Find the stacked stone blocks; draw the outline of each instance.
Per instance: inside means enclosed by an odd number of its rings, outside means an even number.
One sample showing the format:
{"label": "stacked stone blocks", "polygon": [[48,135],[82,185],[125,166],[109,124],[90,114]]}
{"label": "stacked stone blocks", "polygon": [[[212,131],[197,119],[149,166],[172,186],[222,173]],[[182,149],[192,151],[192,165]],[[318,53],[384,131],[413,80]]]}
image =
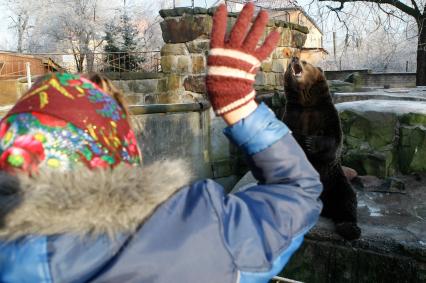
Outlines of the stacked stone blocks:
{"label": "stacked stone blocks", "polygon": [[[118,81],[119,86],[126,92],[131,103],[141,104],[158,103],[177,103],[198,101],[206,98],[205,80],[206,68],[206,60],[208,53],[214,9],[192,8],[175,8],[177,9],[161,10],[160,14],[164,19],[161,24],[162,34],[165,44],[161,50],[161,72],[159,78],[147,79],[139,82],[135,81]],[[283,90],[283,74],[287,66],[290,57],[298,54],[306,39],[308,28],[281,21],[271,20],[268,25],[263,38],[275,29],[282,33],[278,46],[268,59],[262,64],[256,78],[255,88],[260,92]],[[237,14],[230,13],[228,19],[228,31],[231,29],[236,20]]]}

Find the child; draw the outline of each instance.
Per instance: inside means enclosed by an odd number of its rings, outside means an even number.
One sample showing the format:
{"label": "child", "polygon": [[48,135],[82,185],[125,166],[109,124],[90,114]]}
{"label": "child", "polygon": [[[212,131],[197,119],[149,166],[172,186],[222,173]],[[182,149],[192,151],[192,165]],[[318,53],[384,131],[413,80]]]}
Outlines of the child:
{"label": "child", "polygon": [[128,115],[122,95],[108,80],[100,75],[91,75],[98,85],[78,75],[64,74],[50,74],[37,82],[18,102],[2,121],[0,128],[0,148],[2,152],[0,159],[0,168],[9,172],[22,170],[31,172],[41,167],[69,170],[80,164],[86,164],[89,168],[114,166],[121,162],[132,164],[139,164],[140,155],[135,138],[127,119]]}
{"label": "child", "polygon": [[107,94],[113,97],[119,105],[126,115],[128,117],[130,116],[129,112],[127,102],[125,101],[123,93],[117,88],[115,86],[107,77],[99,73],[92,73],[87,76],[88,79],[92,82],[96,84]]}
{"label": "child", "polygon": [[[31,125],[25,128],[28,141],[16,144],[25,154],[2,167],[6,172],[11,168],[34,172],[31,176],[14,171],[14,176],[2,174],[0,180],[0,282],[7,282],[210,282],[214,283],[239,282],[267,282],[282,269],[302,242],[304,234],[316,223],[321,209],[321,203],[318,198],[322,187],[317,173],[310,164],[285,125],[264,105],[257,106],[253,99],[253,76],[260,61],[270,54],[277,41],[277,34],[273,33],[258,50],[256,46],[267,21],[267,13],[261,12],[244,41],[254,7],[249,3],[241,13],[228,41],[224,42],[226,25],[226,7],[220,6],[214,17],[207,84],[210,99],[215,111],[230,125],[224,133],[245,151],[254,176],[259,180],[259,184],[233,195],[225,195],[223,188],[212,180],[202,180],[190,184],[188,174],[182,164],[174,162],[142,168],[128,165],[138,164],[138,152],[134,147],[134,137],[121,107],[100,89],[84,79],[66,75],[51,76],[30,90],[28,95],[16,105],[3,121],[10,128],[2,138],[15,146],[20,127],[11,128],[11,117],[19,113],[31,113],[34,117],[24,117],[23,122]],[[56,146],[45,142],[53,134],[52,143],[56,140],[68,154],[68,161],[54,163],[67,170],[49,170],[49,155],[55,155]],[[37,135],[46,123],[51,128],[60,127],[66,131],[41,132],[45,136]],[[45,124],[46,116],[56,117],[53,123],[49,118]],[[107,167],[107,169],[87,170],[91,168]]]}

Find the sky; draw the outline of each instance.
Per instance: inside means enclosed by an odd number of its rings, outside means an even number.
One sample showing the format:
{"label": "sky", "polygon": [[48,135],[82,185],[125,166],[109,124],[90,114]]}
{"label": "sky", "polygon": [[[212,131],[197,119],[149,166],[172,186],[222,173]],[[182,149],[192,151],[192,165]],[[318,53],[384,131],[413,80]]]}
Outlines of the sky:
{"label": "sky", "polygon": [[10,22],[8,18],[8,14],[6,10],[4,9],[0,9],[0,50],[2,50],[9,49],[10,45],[9,43],[13,41],[13,35],[8,28],[10,24]]}
{"label": "sky", "polygon": [[[0,6],[0,50],[13,50],[16,46],[16,35],[10,27],[12,24],[9,17],[9,11]],[[113,9],[123,4],[124,1],[130,6],[135,5],[139,5],[139,7],[150,7],[156,14],[160,8],[159,3],[166,1],[169,9],[175,1],[176,6],[190,6],[192,1],[190,0],[114,0],[98,0],[101,1],[106,1],[110,6]],[[324,20],[326,24],[316,23],[323,29],[324,35],[324,43],[326,48],[330,46],[330,42],[332,42],[332,31],[337,31],[338,36],[346,33],[342,30],[335,30],[337,20],[334,14],[329,14]],[[311,3],[316,3],[311,0],[298,0],[299,5],[303,7],[314,19],[314,12],[315,14],[318,10],[315,4],[307,5]],[[194,0],[195,6],[202,7],[209,7],[214,4],[217,0]],[[0,0],[0,4],[5,1],[4,0]]]}
{"label": "sky", "polygon": [[[16,45],[16,35],[14,31],[10,27],[12,26],[12,22],[10,18],[10,12],[6,9],[0,6],[0,50],[11,50],[15,49]],[[158,3],[161,1],[153,0],[126,0],[126,5],[145,5],[151,7],[157,11],[160,9]],[[210,7],[217,0],[195,0],[195,5],[201,7]],[[191,6],[191,0],[175,0],[176,6]],[[124,0],[107,0],[110,4],[112,9],[120,5],[122,5]],[[166,0],[169,2],[169,6],[173,5],[173,0]],[[0,0],[0,5],[5,1]],[[157,6],[159,8],[154,8]]]}
{"label": "sky", "polygon": [[[0,0],[0,50],[14,50],[16,46],[16,35],[14,31],[11,27],[13,23],[10,18],[10,11],[2,6],[5,2],[4,0]],[[109,3],[111,3],[111,8],[113,9],[119,5],[123,3],[123,0],[108,0]],[[145,2],[154,3],[158,1],[153,0],[126,0],[130,5],[133,2]]]}

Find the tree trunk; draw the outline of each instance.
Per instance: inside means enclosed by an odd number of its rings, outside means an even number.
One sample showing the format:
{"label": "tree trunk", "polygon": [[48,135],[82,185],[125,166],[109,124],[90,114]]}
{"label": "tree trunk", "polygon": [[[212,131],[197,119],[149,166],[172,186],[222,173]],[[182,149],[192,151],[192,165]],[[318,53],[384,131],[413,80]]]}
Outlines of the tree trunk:
{"label": "tree trunk", "polygon": [[17,51],[18,53],[22,53],[23,49],[22,46],[23,48],[23,32],[21,28],[22,27],[18,27],[18,34]]}
{"label": "tree trunk", "polygon": [[82,73],[84,69],[84,65],[85,55],[86,54],[80,53],[78,57],[77,67],[77,71],[80,73]]}
{"label": "tree trunk", "polygon": [[94,52],[90,51],[88,51],[87,55],[86,53],[86,58],[87,66],[86,71],[90,73],[94,71],[94,61],[95,57]]}
{"label": "tree trunk", "polygon": [[25,17],[21,15],[19,15],[18,18],[16,26],[17,26],[18,41],[17,50],[18,53],[22,53],[23,49],[23,40],[25,32],[27,28],[28,21],[28,17]]}
{"label": "tree trunk", "polygon": [[419,35],[418,38],[417,60],[417,64],[416,83],[417,86],[426,86],[426,15],[423,15],[418,22]]}
{"label": "tree trunk", "polygon": [[74,60],[75,60],[77,72],[80,73],[84,72],[83,71],[84,64],[85,54],[81,53],[81,51],[77,51],[73,49]]}

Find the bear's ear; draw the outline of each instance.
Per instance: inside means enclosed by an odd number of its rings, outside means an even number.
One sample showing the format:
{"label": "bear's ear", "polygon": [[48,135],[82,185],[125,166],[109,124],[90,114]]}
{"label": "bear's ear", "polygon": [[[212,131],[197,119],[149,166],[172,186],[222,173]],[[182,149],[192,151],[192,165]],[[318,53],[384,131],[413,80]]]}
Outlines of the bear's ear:
{"label": "bear's ear", "polygon": [[323,69],[321,67],[317,67],[321,73],[324,73]]}

